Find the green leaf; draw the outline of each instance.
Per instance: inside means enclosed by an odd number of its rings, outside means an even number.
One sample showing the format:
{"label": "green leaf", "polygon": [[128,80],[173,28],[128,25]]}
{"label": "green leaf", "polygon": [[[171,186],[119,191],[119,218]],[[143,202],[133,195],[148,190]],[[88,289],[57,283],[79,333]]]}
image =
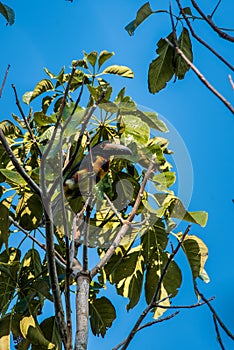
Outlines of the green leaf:
{"label": "green leaf", "polygon": [[98,68],[99,70],[101,66],[114,55],[114,52],[109,52],[105,50],[101,52],[98,59]]}
{"label": "green leaf", "polygon": [[48,349],[54,349],[55,345],[47,340],[42,333],[33,316],[31,315],[32,316],[24,317],[20,322],[20,330],[22,334],[23,337],[31,342],[32,344],[47,348]]}
{"label": "green leaf", "polygon": [[19,201],[16,208],[16,217],[19,223],[24,229],[29,230],[36,228],[39,224],[41,222],[42,216],[43,211],[41,202],[39,198],[36,194],[25,192],[24,192]]}
{"label": "green leaf", "polygon": [[44,126],[55,123],[56,121],[57,120],[55,115],[49,116],[47,116],[43,113],[45,112],[35,112],[33,118],[35,122],[37,125],[38,126]]}
{"label": "green leaf", "polygon": [[136,19],[129,23],[125,28],[125,29],[128,33],[130,36],[134,34],[135,29],[148,17],[153,13],[153,12],[150,6],[149,2],[146,2],[137,12]]}
{"label": "green leaf", "polygon": [[137,115],[145,122],[146,122],[149,127],[157,130],[163,132],[168,132],[168,129],[166,125],[163,121],[159,119],[157,114],[154,112],[143,112],[139,110],[136,111]]}
{"label": "green leaf", "polygon": [[10,332],[12,315],[10,314],[8,314],[6,315],[0,319],[0,349],[9,350],[10,350]]}
{"label": "green leaf", "polygon": [[[181,50],[192,63],[193,59],[192,46],[188,30],[184,27],[182,31],[178,41],[178,45]],[[175,74],[178,78],[179,80],[183,79],[186,73],[190,68],[186,63],[181,56],[177,55],[176,60],[176,65]]]}
{"label": "green leaf", "polygon": [[33,91],[27,92],[23,95],[23,102],[27,104],[28,104],[34,99],[40,95],[47,91],[51,91],[54,90],[54,86],[51,81],[47,79],[43,79],[37,84]]}
{"label": "green leaf", "polygon": [[9,217],[12,198],[5,198],[0,204],[0,228],[1,242],[5,243],[6,247],[8,247],[9,229],[10,224]]}
{"label": "green leaf", "polygon": [[128,138],[129,137],[133,139],[136,143],[144,145],[148,142],[150,135],[150,129],[148,125],[138,117],[134,115],[127,115],[122,117],[124,132],[124,136]]}
{"label": "green leaf", "polygon": [[108,67],[100,74],[113,74],[128,78],[132,78],[134,77],[134,73],[133,72],[130,68],[126,66],[113,65]]}
{"label": "green leaf", "polygon": [[208,281],[206,276],[208,276],[208,275],[204,273],[204,268],[206,261],[208,257],[208,249],[204,242],[198,237],[194,235],[190,235],[185,238],[185,239],[182,246],[184,251],[186,255],[192,272],[193,277],[194,281],[197,277],[202,277],[200,278],[206,277],[206,281]]}
{"label": "green leaf", "polygon": [[176,176],[175,172],[166,171],[155,175],[154,177],[153,175],[152,181],[156,182],[156,187],[158,191],[164,191],[166,190],[174,184],[176,180]]}
{"label": "green leaf", "polygon": [[[41,325],[40,323],[40,328],[45,338],[52,343],[55,344],[54,350],[62,350],[61,338],[60,337],[56,321],[55,317],[51,317],[42,321]],[[41,346],[36,345],[32,345],[32,350],[41,350]]]}
{"label": "green leaf", "polygon": [[6,169],[0,169],[0,172],[9,180],[14,184],[22,186],[25,186],[27,184],[25,180],[22,178],[20,174],[15,171]]}
{"label": "green leaf", "polygon": [[[163,39],[160,39],[157,45],[158,47],[156,51],[158,53],[158,57],[152,61],[149,67],[148,76],[148,84],[149,92],[154,94],[154,93],[158,92],[164,88],[165,88],[166,84],[172,77],[174,73],[173,61],[174,51],[172,47]],[[173,32],[167,38],[171,41],[173,41]]]}
{"label": "green leaf", "polygon": [[13,9],[6,5],[1,2],[0,3],[0,12],[5,18],[10,25],[13,25],[15,20],[15,14],[13,10]]}
{"label": "green leaf", "polygon": [[94,299],[90,302],[89,307],[90,321],[91,327],[93,334],[99,336],[100,334],[103,338],[105,336],[107,329],[111,327],[114,320],[115,320],[116,316],[116,312],[114,307],[110,300],[105,297],[101,297],[101,298]]}
{"label": "green leaf", "polygon": [[95,65],[97,60],[98,54],[96,51],[94,51],[88,54],[84,52],[84,54],[86,58],[93,68]]}

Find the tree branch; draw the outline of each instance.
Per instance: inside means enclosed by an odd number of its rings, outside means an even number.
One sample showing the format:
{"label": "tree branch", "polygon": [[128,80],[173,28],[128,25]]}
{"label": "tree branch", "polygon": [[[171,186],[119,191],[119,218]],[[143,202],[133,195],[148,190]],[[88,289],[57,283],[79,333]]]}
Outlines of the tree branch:
{"label": "tree branch", "polygon": [[197,293],[201,298],[207,305],[212,313],[213,314],[220,325],[229,337],[233,340],[234,340],[234,336],[228,329],[222,321],[218,315],[215,310],[212,306],[209,301],[199,290],[196,284],[195,285],[195,289]]}
{"label": "tree branch", "polygon": [[191,0],[192,3],[194,7],[205,21],[209,24],[212,29],[222,38],[231,42],[234,42],[234,37],[224,32],[216,26],[212,19],[212,16],[206,16],[205,14],[198,5],[195,1],[196,0]]}
{"label": "tree branch", "polygon": [[137,198],[131,212],[120,229],[116,237],[104,255],[99,262],[90,272],[90,275],[92,279],[101,269],[108,261],[114,253],[116,248],[118,247],[122,239],[126,234],[131,225],[130,226],[131,222],[136,214],[137,211],[142,199],[143,194],[146,184],[152,173],[156,164],[155,163],[156,155],[153,155],[148,168],[146,172],[140,189],[138,193]]}
{"label": "tree branch", "polygon": [[40,188],[32,179],[26,172],[19,162],[18,161],[13,152],[6,139],[2,129],[0,127],[0,139],[7,154],[11,161],[15,167],[16,170],[22,177],[27,183],[31,190],[37,194],[41,197],[42,193]]}
{"label": "tree branch", "polygon": [[[176,312],[166,317],[161,318],[157,320],[150,322],[147,323],[141,326],[137,329],[137,333],[138,332],[143,329],[147,327],[151,326],[155,324],[163,322],[170,319],[174,317],[178,314],[179,314],[179,311],[176,311]],[[124,340],[111,350],[118,350],[126,341],[126,339]]]}
{"label": "tree branch", "polygon": [[122,350],[126,350],[136,333],[142,322],[150,310],[155,307],[155,303],[157,299],[160,292],[162,283],[168,269],[176,254],[177,254],[183,243],[185,238],[189,232],[190,230],[191,225],[189,225],[182,236],[181,239],[174,250],[173,250],[168,259],[162,270],[161,275],[158,282],[157,287],[149,305],[145,308],[139,317],[129,334],[122,348]]}
{"label": "tree branch", "polygon": [[234,67],[224,58],[212,47],[196,34],[192,26],[181,5],[180,0],[176,0],[177,3],[181,13],[193,37],[209,50],[220,60],[226,65],[233,71],[234,71]]}
{"label": "tree branch", "polygon": [[213,313],[213,319],[214,323],[217,336],[217,339],[219,343],[222,350],[225,350],[225,348],[223,344],[222,339],[220,334],[217,320],[215,315]]}
{"label": "tree branch", "polygon": [[3,90],[5,86],[7,77],[9,72],[10,66],[10,65],[9,63],[5,72],[2,84],[0,90],[0,99],[2,96]]}
{"label": "tree branch", "polygon": [[22,117],[24,121],[25,126],[27,129],[34,144],[37,149],[39,155],[41,156],[41,151],[38,145],[34,134],[28,122],[27,118],[24,113],[18,98],[18,96],[16,88],[14,84],[10,85],[12,86],[14,93],[16,101],[16,104]]}
{"label": "tree branch", "polygon": [[228,101],[213,87],[201,73],[197,68],[185,55],[179,48],[179,47],[172,43],[166,38],[164,40],[172,47],[173,47],[179,56],[181,56],[186,63],[194,72],[197,76],[208,89],[221,100],[230,111],[234,114],[234,108],[229,101]]}

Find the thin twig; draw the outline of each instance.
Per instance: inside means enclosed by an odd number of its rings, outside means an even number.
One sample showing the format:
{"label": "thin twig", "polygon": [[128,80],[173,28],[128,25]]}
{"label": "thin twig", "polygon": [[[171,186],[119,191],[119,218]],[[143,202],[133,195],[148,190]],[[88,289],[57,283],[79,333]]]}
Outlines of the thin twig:
{"label": "thin twig", "polygon": [[196,34],[192,26],[181,5],[180,0],[176,0],[177,3],[181,13],[188,26],[191,33],[193,37],[209,50],[220,60],[226,65],[233,71],[234,71],[234,67],[222,56],[212,47],[206,42]]}
{"label": "thin twig", "polygon": [[217,10],[222,0],[219,0],[217,4],[212,12],[210,16],[212,18]]}
{"label": "thin twig", "polygon": [[5,86],[7,77],[9,72],[10,66],[10,65],[9,63],[5,72],[2,84],[0,90],[0,99],[2,96],[3,90]]}
{"label": "thin twig", "polygon": [[213,314],[213,319],[214,323],[217,336],[217,339],[219,343],[222,350],[225,350],[225,348],[223,344],[221,336],[219,330],[218,323],[216,317],[217,316]]}
{"label": "thin twig", "polygon": [[128,217],[125,221],[123,225],[120,229],[116,237],[104,255],[99,262],[90,272],[90,275],[92,279],[101,269],[108,261],[114,253],[116,248],[118,247],[122,239],[126,234],[128,230],[131,226],[131,223],[136,214],[137,211],[142,199],[143,194],[146,184],[148,180],[152,174],[156,165],[155,163],[156,157],[156,155],[153,155],[150,162],[149,166],[146,172],[139,191],[134,205]]}
{"label": "thin twig", "polygon": [[198,5],[195,1],[196,0],[191,0],[192,3],[194,7],[205,21],[209,24],[212,29],[222,38],[231,42],[234,42],[234,37],[224,32],[219,28],[216,26],[212,19],[212,16],[206,16],[205,14]]}
{"label": "thin twig", "polygon": [[229,73],[228,77],[233,90],[234,90],[234,83],[232,79],[232,77]]}
{"label": "thin twig", "polygon": [[226,100],[223,95],[220,94],[207,80],[201,73],[197,68],[185,55],[179,47],[178,47],[174,44],[168,40],[168,38],[163,39],[172,47],[174,48],[178,55],[182,57],[183,59],[187,64],[194,72],[197,76],[208,89],[221,100],[230,111],[234,114],[234,108],[229,101]]}
{"label": "thin twig", "polygon": [[[200,302],[195,304],[187,305],[182,305],[168,306],[160,305],[158,301],[155,306],[160,308],[167,309],[187,309],[199,307],[206,304],[205,300],[204,302]],[[212,297],[207,300],[210,301],[211,301],[215,299],[215,297]]]}
{"label": "thin twig", "polygon": [[215,310],[212,306],[209,301],[199,290],[196,284],[195,285],[195,289],[197,293],[205,303],[206,303],[213,315],[215,315],[216,319],[220,325],[229,337],[233,340],[234,340],[234,336],[227,328],[218,315]]}
{"label": "thin twig", "polygon": [[67,348],[68,350],[72,350],[72,327],[71,312],[71,308],[70,289],[70,277],[71,273],[70,262],[70,257],[69,240],[67,236],[65,236],[66,254],[66,266],[65,285],[65,301],[66,313],[67,333]]}
{"label": "thin twig", "polygon": [[140,325],[148,313],[152,308],[154,308],[155,303],[159,295],[164,278],[171,263],[174,259],[175,255],[177,254],[190,230],[191,225],[189,225],[186,229],[181,238],[175,249],[173,250],[168,259],[162,270],[155,292],[149,304],[143,311],[137,320],[135,324],[129,334],[122,348],[122,350],[126,350],[136,333],[138,328],[140,327]]}
{"label": "thin twig", "polygon": [[39,155],[41,156],[41,151],[37,143],[37,141],[33,132],[29,124],[26,116],[25,115],[20,103],[15,85],[14,84],[10,85],[12,86],[14,93],[16,101],[16,104],[22,117],[24,121],[25,126],[27,129],[34,144],[37,149]]}
{"label": "thin twig", "polygon": [[[23,228],[10,216],[9,215],[9,219],[14,226],[16,227],[29,238],[35,243],[42,249],[46,252],[46,246],[38,241],[34,236],[31,236],[29,232],[28,232]],[[66,261],[63,258],[59,253],[55,250],[56,261],[64,268],[65,268]]]}
{"label": "thin twig", "polygon": [[6,139],[2,129],[0,127],[0,139],[7,154],[9,158],[12,162],[15,167],[16,170],[22,177],[27,183],[31,190],[37,194],[41,197],[42,193],[40,188],[26,172],[19,162],[18,161],[13,152]]}
{"label": "thin twig", "polygon": [[[151,326],[155,324],[163,322],[172,318],[176,316],[179,312],[180,311],[176,311],[176,312],[166,317],[161,318],[157,320],[150,322],[147,323],[141,326],[137,329],[137,333],[138,332],[144,328]],[[118,350],[126,341],[126,339],[124,340],[111,350]]]}
{"label": "thin twig", "polygon": [[109,197],[104,193],[104,196],[113,212],[114,212],[118,219],[122,224],[124,224],[124,220],[118,212],[118,211],[115,207],[113,203],[111,201]]}

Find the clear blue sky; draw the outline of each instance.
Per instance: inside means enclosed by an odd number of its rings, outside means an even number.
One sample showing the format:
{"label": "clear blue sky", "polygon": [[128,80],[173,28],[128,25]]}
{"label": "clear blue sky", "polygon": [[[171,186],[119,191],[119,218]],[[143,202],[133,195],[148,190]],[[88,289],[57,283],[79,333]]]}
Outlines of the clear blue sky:
{"label": "clear blue sky", "polygon": [[[169,83],[167,88],[158,94],[150,95],[147,89],[147,75],[148,65],[155,56],[156,42],[169,33],[169,19],[164,15],[152,16],[138,29],[133,37],[129,37],[124,28],[134,17],[137,10],[144,2],[137,0],[101,1],[74,0],[74,4],[64,0],[50,1],[20,1],[6,0],[6,4],[13,7],[16,13],[16,23],[11,27],[5,27],[4,19],[0,17],[1,35],[0,81],[9,62],[11,67],[0,105],[2,119],[9,119],[12,112],[17,113],[12,90],[10,84],[15,83],[20,97],[25,91],[32,90],[37,82],[45,77],[43,66],[54,72],[58,72],[63,65],[69,66],[73,59],[81,58],[83,49],[87,52],[94,50],[100,51],[104,49],[116,52],[109,64],[123,64],[131,67],[135,73],[135,80],[129,80],[115,77],[111,80],[117,92],[124,84],[135,101],[160,113],[177,129],[186,145],[192,161],[194,174],[194,186],[189,210],[206,210],[209,214],[208,225],[203,229],[194,225],[191,232],[199,235],[209,247],[209,257],[206,267],[211,279],[210,284],[199,283],[200,288],[207,297],[216,295],[213,305],[224,322],[234,332],[233,323],[234,306],[233,299],[234,286],[233,281],[233,248],[234,244],[233,223],[234,205],[231,200],[234,196],[234,169],[233,152],[234,118],[219,100],[211,94],[191,72],[187,75],[186,79],[175,84]],[[139,332],[129,349],[168,349],[192,350],[203,349],[211,350],[219,349],[211,315],[205,306],[191,310],[184,310],[174,319]],[[125,337],[132,326],[135,318],[144,306],[143,300],[137,308],[126,314],[124,308],[128,301],[111,294],[117,310],[118,318],[104,340],[95,338],[90,334],[89,349],[109,350]],[[198,44],[194,43],[195,63],[207,78],[234,104],[233,93],[228,78],[229,70]],[[193,293],[190,273],[184,258],[179,256],[184,267],[183,284],[174,304],[195,304],[196,299]],[[233,0],[222,1],[220,8],[215,17],[216,22],[223,27],[234,27],[233,18]],[[208,30],[207,26],[203,25],[200,32],[228,59],[234,58],[229,44]],[[168,0],[150,2],[153,9],[168,8]],[[234,349],[234,344],[221,332],[227,350]],[[207,10],[211,12],[217,2],[212,0]]]}

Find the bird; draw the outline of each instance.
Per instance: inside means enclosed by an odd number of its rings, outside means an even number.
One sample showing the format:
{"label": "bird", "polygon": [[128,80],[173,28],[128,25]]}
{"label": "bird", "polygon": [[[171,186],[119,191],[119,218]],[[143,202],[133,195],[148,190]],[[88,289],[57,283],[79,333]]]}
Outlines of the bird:
{"label": "bird", "polygon": [[105,141],[98,144],[91,149],[90,154],[86,155],[84,159],[80,162],[65,176],[63,184],[64,188],[64,192],[67,199],[72,207],[73,211],[77,212],[77,204],[80,208],[79,202],[74,205],[76,199],[82,197],[82,198],[87,197],[92,193],[92,181],[89,177],[93,177],[93,184],[96,185],[99,181],[105,177],[109,170],[110,162],[110,157],[115,156],[132,155],[130,148],[121,144],[118,144],[107,141]]}

